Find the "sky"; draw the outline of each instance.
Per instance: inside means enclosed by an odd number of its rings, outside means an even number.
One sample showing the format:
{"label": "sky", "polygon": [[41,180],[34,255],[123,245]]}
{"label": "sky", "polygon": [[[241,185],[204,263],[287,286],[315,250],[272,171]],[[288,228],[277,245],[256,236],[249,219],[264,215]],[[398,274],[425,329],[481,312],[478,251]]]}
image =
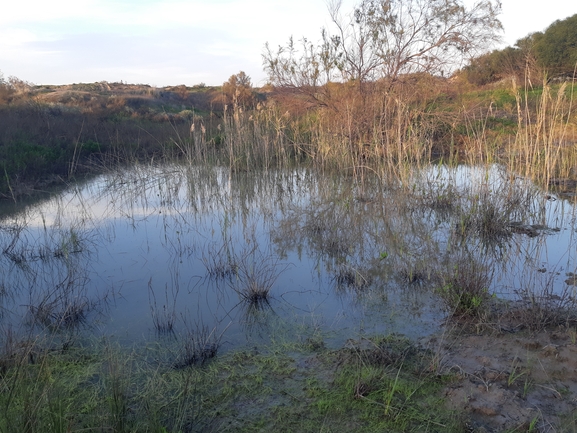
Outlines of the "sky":
{"label": "sky", "polygon": [[[266,75],[262,67],[262,54],[267,41],[273,48],[286,43],[290,36],[299,39],[304,36],[313,41],[319,40],[321,28],[330,25],[326,0],[49,0],[13,0],[0,7],[0,71],[5,78],[12,76],[36,84],[57,84],[86,83],[103,81],[162,86],[185,84],[189,86],[197,84],[220,85],[232,75],[242,70],[252,78],[253,86],[266,84]],[[535,31],[543,31],[555,20],[567,18],[577,13],[577,2],[569,0],[502,0],[503,43],[493,48],[502,48]],[[342,11],[348,14],[359,1],[343,0]],[[473,0],[465,0],[465,4],[472,4]]]}

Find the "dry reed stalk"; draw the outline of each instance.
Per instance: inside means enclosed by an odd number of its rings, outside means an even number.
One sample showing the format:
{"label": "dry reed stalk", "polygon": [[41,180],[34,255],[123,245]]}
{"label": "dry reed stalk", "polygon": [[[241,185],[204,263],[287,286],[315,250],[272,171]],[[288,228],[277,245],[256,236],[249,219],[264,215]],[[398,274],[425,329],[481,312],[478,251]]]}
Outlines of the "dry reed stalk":
{"label": "dry reed stalk", "polygon": [[530,177],[542,184],[547,185],[555,178],[568,178],[572,168],[577,166],[577,155],[569,135],[570,120],[572,115],[572,103],[573,85],[570,89],[571,97],[567,97],[568,86],[565,82],[554,92],[548,83],[544,82],[541,96],[536,102],[536,106],[533,110],[529,104],[529,91],[526,87],[523,95],[515,86],[517,106],[518,131],[514,141],[508,150],[510,168],[521,175]]}

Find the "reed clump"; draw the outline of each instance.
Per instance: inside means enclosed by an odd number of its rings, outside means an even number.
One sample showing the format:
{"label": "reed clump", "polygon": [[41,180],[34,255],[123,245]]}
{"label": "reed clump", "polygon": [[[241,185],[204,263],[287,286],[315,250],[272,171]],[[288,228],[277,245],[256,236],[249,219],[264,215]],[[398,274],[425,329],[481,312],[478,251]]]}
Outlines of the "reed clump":
{"label": "reed clump", "polygon": [[372,284],[373,280],[367,269],[364,269],[347,264],[340,264],[337,268],[333,277],[337,289],[344,290],[349,289],[358,292],[368,288]]}
{"label": "reed clump", "polygon": [[477,317],[482,315],[487,306],[487,302],[491,296],[489,289],[492,278],[492,273],[488,265],[480,261],[466,256],[455,259],[447,270],[440,275],[442,285],[436,291],[444,301],[449,312],[453,316],[460,317],[464,316]]}
{"label": "reed clump", "polygon": [[232,289],[240,296],[241,300],[248,304],[256,307],[265,306],[269,303],[270,295],[276,281],[282,272],[287,266],[280,263],[280,260],[272,253],[266,253],[260,250],[255,246],[243,252],[238,261],[238,267],[236,277],[231,283]]}
{"label": "reed clump", "polygon": [[189,327],[185,322],[186,331],[180,343],[182,347],[181,351],[173,365],[173,368],[180,369],[196,365],[203,365],[216,356],[221,346],[221,340],[226,329],[220,333],[214,328],[210,329],[204,325],[197,325],[193,328]]}
{"label": "reed clump", "polygon": [[217,280],[230,279],[237,275],[238,271],[237,257],[231,247],[231,242],[227,241],[222,244],[218,249],[213,245],[208,246],[207,250],[202,257],[202,261],[207,271],[209,277]]}
{"label": "reed clump", "polygon": [[174,328],[177,316],[176,312],[179,289],[178,284],[174,285],[169,289],[168,284],[165,285],[164,296],[164,302],[161,308],[157,303],[156,295],[152,283],[152,276],[149,280],[148,285],[149,301],[154,328],[158,334],[166,334],[174,332]]}
{"label": "reed clump", "polygon": [[500,89],[488,93],[479,100],[471,100],[458,85],[425,75],[405,77],[393,86],[386,82],[363,83],[363,87],[345,83],[327,83],[318,91],[323,95],[315,102],[302,95],[302,91],[274,87],[252,112],[234,105],[225,110],[222,131],[228,154],[228,166],[243,170],[297,163],[310,165],[325,170],[345,171],[360,179],[369,171],[382,176],[392,173],[402,176],[409,167],[423,166],[441,158],[445,161],[485,165],[502,163],[511,171],[547,183],[559,183],[558,179],[574,178],[576,169],[574,114],[572,108],[573,84],[567,83],[553,85],[546,82],[538,90],[514,86],[503,100]]}
{"label": "reed clump", "polygon": [[545,81],[537,94],[530,88],[520,89],[514,84],[513,88],[516,98],[517,132],[515,139],[505,147],[508,164],[512,171],[531,178],[546,186],[552,183],[558,183],[560,179],[574,179],[574,173],[577,162],[576,141],[575,114],[573,109],[574,81],[554,86]]}

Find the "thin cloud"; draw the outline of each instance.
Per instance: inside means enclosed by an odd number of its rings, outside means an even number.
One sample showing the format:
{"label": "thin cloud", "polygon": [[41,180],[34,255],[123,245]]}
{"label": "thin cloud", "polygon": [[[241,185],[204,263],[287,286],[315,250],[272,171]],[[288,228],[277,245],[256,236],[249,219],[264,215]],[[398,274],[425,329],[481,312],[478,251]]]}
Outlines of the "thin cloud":
{"label": "thin cloud", "polygon": [[[242,69],[252,77],[254,83],[265,84],[261,61],[264,44],[268,41],[272,47],[285,44],[290,36],[299,39],[304,36],[313,42],[320,37],[320,29],[330,25],[325,0],[294,0],[286,2],[255,0],[54,0],[22,0],[4,6],[0,15],[0,67],[4,73],[37,83],[60,84],[79,82],[124,80],[161,85],[180,83],[191,85],[199,83],[220,84]],[[520,0],[503,0],[505,39],[508,45],[532,31],[542,30],[553,21],[574,14],[577,8],[564,0],[550,0],[546,9],[534,14],[535,6]],[[350,14],[356,1],[343,0],[342,16]]]}

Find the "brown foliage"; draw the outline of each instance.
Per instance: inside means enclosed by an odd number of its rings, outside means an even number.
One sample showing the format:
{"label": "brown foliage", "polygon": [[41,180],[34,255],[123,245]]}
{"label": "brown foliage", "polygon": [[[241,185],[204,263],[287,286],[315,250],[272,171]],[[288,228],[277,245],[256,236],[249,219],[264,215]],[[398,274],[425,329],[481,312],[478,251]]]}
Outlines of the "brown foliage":
{"label": "brown foliage", "polygon": [[432,76],[428,74],[413,74],[397,78],[393,89],[389,79],[363,83],[352,81],[344,83],[328,83],[315,89],[295,89],[278,87],[270,94],[269,99],[275,102],[281,112],[288,114],[293,121],[293,128],[300,131],[303,136],[316,137],[322,136],[331,141],[331,146],[336,148],[338,143],[345,145],[348,153],[363,160],[387,157],[402,159],[408,156],[407,151],[410,143],[418,142],[417,153],[410,158],[423,156],[421,152],[429,153],[435,143],[442,141],[450,125],[455,122],[454,114],[434,112],[431,108],[439,98],[450,97],[450,84],[447,79]]}
{"label": "brown foliage", "polygon": [[246,108],[252,108],[255,102],[255,98],[250,77],[245,72],[241,71],[239,73],[231,76],[228,81],[223,84],[222,88],[223,100],[222,102],[227,105],[231,105]]}

